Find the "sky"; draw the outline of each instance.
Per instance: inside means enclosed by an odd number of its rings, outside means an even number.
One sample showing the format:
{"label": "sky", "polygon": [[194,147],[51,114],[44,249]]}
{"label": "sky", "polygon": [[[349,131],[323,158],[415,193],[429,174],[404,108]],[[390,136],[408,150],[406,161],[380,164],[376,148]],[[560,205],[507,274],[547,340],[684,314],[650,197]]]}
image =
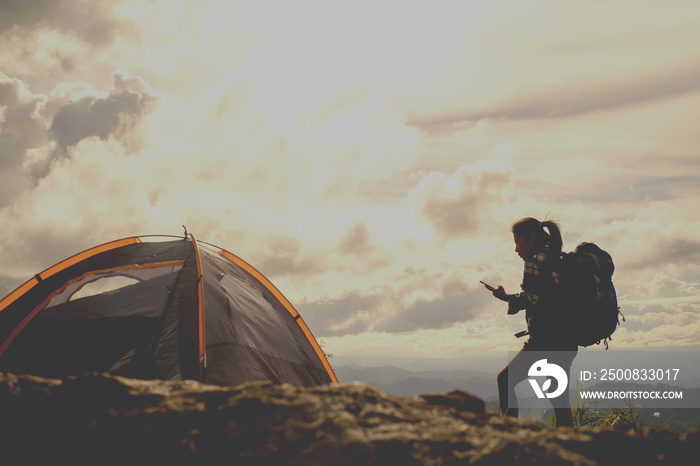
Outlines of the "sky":
{"label": "sky", "polygon": [[245,259],[269,278],[298,309],[327,352],[346,359],[380,357],[473,358],[519,350],[523,342],[512,335],[525,328],[524,315],[509,316],[478,280],[519,292],[523,266],[515,251],[510,225],[520,217],[553,218],[562,224],[565,251],[591,240],[612,254],[616,267],[614,279],[625,321],[613,337],[612,349],[699,349],[700,315],[700,10],[697,2],[508,0],[415,2],[399,1],[182,1],[0,0],[0,295],[7,294],[36,273],[84,249],[122,237],[151,234],[182,235],[184,229]]}

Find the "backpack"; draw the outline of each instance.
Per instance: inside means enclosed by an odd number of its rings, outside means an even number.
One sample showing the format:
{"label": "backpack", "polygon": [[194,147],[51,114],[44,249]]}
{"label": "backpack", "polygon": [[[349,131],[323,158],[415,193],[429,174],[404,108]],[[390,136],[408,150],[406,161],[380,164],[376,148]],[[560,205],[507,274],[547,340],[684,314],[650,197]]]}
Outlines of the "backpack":
{"label": "backpack", "polygon": [[619,324],[620,309],[618,305],[616,293],[612,280],[614,266],[611,256],[595,244],[587,242],[583,242],[578,245],[574,251],[562,254],[562,282],[566,296],[566,302],[570,307],[572,314],[572,326],[573,336],[580,347],[585,347],[604,342],[607,351],[608,342]]}

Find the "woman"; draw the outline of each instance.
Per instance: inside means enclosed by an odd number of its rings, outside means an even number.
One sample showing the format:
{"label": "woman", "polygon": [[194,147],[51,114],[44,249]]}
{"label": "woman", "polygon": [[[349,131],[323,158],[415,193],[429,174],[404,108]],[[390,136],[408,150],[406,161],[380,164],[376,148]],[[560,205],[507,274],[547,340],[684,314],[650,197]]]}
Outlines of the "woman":
{"label": "woman", "polygon": [[[514,387],[527,378],[531,364],[544,356],[531,353],[547,351],[551,363],[556,363],[569,375],[571,364],[579,346],[570,337],[571,319],[567,317],[557,266],[562,248],[562,239],[560,227],[555,221],[548,220],[541,222],[533,218],[524,218],[512,224],[512,232],[516,247],[515,251],[524,261],[524,273],[521,293],[508,295],[502,286],[494,287],[481,282],[497,298],[508,302],[508,314],[515,314],[525,308],[528,331],[515,335],[519,336],[530,335],[522,349],[498,375],[499,400],[501,413],[518,417],[517,400]],[[554,407],[557,426],[569,426],[573,425],[568,388],[559,397],[550,399]]]}

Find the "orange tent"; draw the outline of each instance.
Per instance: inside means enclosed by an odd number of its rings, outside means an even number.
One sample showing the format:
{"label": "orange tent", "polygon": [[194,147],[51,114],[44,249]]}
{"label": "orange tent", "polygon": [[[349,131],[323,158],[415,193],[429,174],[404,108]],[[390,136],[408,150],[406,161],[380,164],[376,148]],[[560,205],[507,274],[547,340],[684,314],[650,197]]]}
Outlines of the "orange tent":
{"label": "orange tent", "polygon": [[32,374],[48,377],[62,377],[87,372],[106,372],[133,378],[175,380],[190,379],[217,385],[233,385],[248,381],[261,380],[307,386],[338,382],[328,361],[308,327],[289,301],[256,269],[232,253],[207,243],[197,241],[191,234],[184,238],[141,236],[121,239],[92,248],[67,259],[36,275],[0,301],[0,371]]}

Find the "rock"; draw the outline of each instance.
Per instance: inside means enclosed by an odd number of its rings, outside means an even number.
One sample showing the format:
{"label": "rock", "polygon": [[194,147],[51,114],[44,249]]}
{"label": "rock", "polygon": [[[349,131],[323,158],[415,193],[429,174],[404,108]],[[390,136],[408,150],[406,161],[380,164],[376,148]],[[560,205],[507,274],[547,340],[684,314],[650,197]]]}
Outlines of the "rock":
{"label": "rock", "polygon": [[0,373],[0,434],[4,464],[34,464],[40,461],[59,461],[74,464],[130,464],[357,465],[538,464],[561,465],[585,465],[696,464],[700,448],[697,432],[681,436],[670,433],[559,428],[548,428],[533,422],[508,418],[484,411],[484,401],[459,389],[446,394],[428,394],[412,398],[393,397],[361,383],[306,388],[258,382],[232,387],[207,386],[193,381],[174,382],[134,380],[93,373],[61,380]]}

